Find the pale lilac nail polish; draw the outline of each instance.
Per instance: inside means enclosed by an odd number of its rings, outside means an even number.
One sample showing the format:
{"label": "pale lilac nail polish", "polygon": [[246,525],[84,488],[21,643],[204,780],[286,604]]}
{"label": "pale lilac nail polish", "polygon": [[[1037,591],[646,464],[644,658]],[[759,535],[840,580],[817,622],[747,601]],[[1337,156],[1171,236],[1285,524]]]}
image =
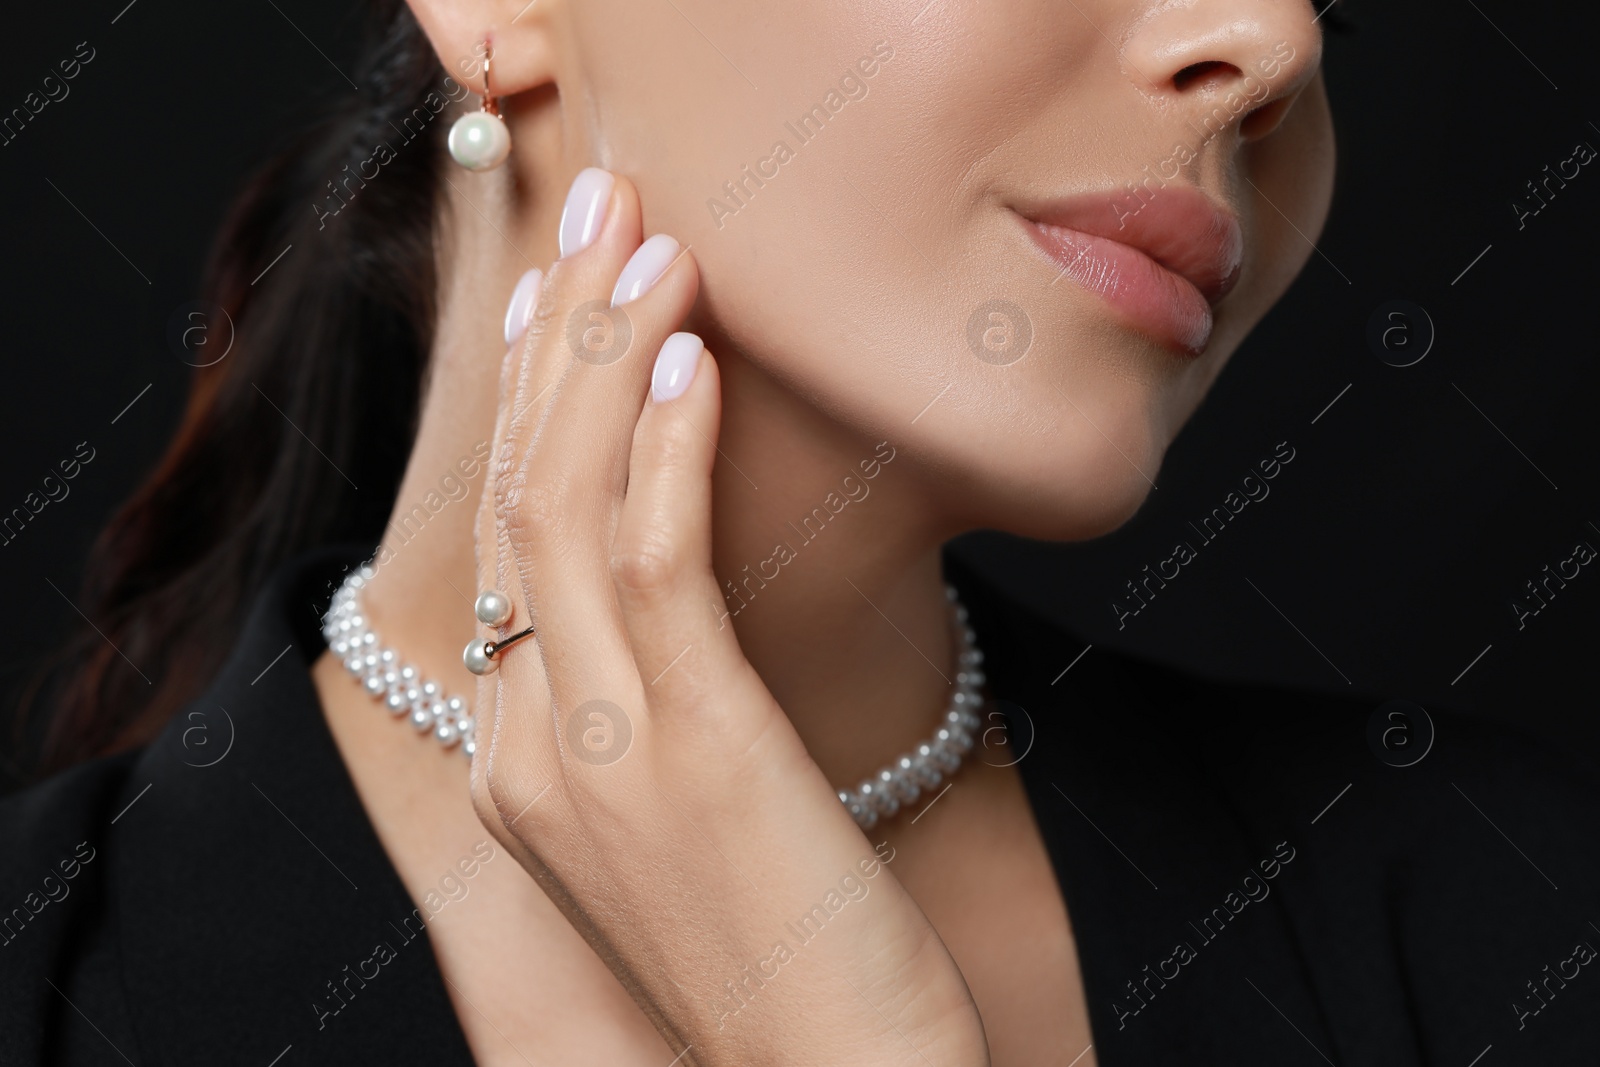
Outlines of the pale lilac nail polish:
{"label": "pale lilac nail polish", "polygon": [[614,182],[614,176],[602,169],[590,167],[579,172],[568,193],[559,226],[558,239],[560,254],[563,258],[582,250],[592,243],[603,224]]}
{"label": "pale lilac nail polish", "polygon": [[668,337],[661,347],[655,363],[652,378],[652,393],[655,403],[676,399],[684,393],[692,382],[703,347],[703,342],[697,335],[685,332],[677,332]]}
{"label": "pale lilac nail polish", "polygon": [[648,239],[636,250],[619,275],[611,300],[613,307],[632,301],[650,290],[680,253],[681,247],[675,239],[665,234],[658,234]]}
{"label": "pale lilac nail polish", "polygon": [[543,279],[542,272],[534,267],[523,274],[514,288],[506,313],[504,325],[505,342],[509,347],[526,331],[538,301]]}

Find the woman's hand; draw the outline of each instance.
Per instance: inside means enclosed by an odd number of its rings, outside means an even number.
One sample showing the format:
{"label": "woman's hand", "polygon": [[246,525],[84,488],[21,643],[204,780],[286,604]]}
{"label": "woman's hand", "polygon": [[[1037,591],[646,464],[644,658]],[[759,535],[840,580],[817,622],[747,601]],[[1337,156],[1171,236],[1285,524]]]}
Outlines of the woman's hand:
{"label": "woman's hand", "polygon": [[672,333],[695,301],[699,274],[690,254],[661,237],[641,248],[641,209],[632,183],[591,169],[578,177],[562,220],[563,258],[549,271],[528,332],[503,363],[491,479],[477,518],[479,586],[504,590],[514,607],[498,638],[534,625],[537,634],[498,652],[498,668],[478,684],[479,748],[472,765],[472,794],[478,814],[600,954],[686,1065],[901,1064],[971,1067],[989,1062],[981,1022],[964,980],[929,921],[887,868],[893,850],[867,842],[743,653],[722,609],[711,557],[711,478],[720,414],[718,366],[696,336]]}

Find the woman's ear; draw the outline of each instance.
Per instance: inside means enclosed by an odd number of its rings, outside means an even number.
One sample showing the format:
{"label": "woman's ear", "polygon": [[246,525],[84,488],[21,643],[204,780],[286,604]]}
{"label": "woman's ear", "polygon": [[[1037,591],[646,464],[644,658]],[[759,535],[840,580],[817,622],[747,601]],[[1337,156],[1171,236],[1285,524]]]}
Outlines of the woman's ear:
{"label": "woman's ear", "polygon": [[562,0],[407,0],[415,17],[427,36],[447,73],[474,93],[485,93],[485,58],[492,58],[490,91],[497,97],[512,96],[555,81],[555,57],[552,19]]}

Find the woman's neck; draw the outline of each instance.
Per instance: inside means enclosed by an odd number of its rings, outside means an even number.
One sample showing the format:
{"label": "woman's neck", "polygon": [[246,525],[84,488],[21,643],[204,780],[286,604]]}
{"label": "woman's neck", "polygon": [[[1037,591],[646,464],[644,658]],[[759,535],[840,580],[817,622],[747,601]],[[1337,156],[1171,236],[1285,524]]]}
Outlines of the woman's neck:
{"label": "woman's neck", "polygon": [[[876,439],[845,430],[737,354],[708,337],[724,380],[724,406],[714,478],[713,559],[725,597],[705,608],[736,631],[745,654],[786,712],[823,772],[840,788],[852,785],[928,735],[938,723],[954,677],[954,644],[944,603],[939,547],[944,535],[928,519],[914,469],[888,431]],[[504,296],[529,262],[477,216],[495,185],[454,181],[431,378],[414,447],[386,535],[379,574],[363,594],[366,609],[382,638],[448,690],[471,697],[475,680],[461,664],[460,650],[475,633],[474,516],[487,473],[481,460],[494,426]],[[554,248],[553,235],[532,227],[525,248]],[[475,471],[465,496],[447,491],[464,470]]]}

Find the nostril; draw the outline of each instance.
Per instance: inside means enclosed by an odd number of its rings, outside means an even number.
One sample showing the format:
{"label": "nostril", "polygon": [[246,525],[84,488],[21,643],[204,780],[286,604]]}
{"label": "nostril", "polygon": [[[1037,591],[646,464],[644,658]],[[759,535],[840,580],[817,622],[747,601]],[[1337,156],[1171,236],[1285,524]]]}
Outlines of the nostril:
{"label": "nostril", "polygon": [[1293,98],[1281,98],[1256,108],[1246,114],[1240,124],[1240,133],[1243,140],[1248,142],[1260,139],[1270,134],[1279,127],[1293,103]]}
{"label": "nostril", "polygon": [[1181,92],[1200,82],[1210,79],[1213,75],[1238,74],[1237,68],[1228,63],[1220,61],[1202,61],[1190,65],[1177,72],[1173,77],[1173,86]]}

